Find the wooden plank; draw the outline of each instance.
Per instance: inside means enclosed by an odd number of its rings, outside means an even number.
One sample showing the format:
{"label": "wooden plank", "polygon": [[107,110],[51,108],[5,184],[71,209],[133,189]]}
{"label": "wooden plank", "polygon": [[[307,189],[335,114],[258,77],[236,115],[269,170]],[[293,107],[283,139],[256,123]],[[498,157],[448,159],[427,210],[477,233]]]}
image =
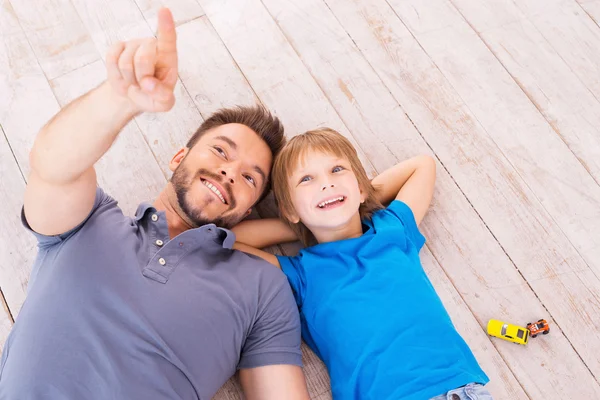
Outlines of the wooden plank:
{"label": "wooden plank", "polygon": [[[437,222],[423,225],[432,251],[482,325],[490,318],[503,318],[520,323],[545,316],[545,306],[556,321],[568,334],[568,340],[561,335],[543,343],[553,349],[529,346],[527,355],[504,343],[497,343],[497,347],[510,367],[528,393],[557,397],[599,396],[600,387],[578,355],[584,356],[588,365],[594,363],[588,335],[582,334],[581,327],[596,331],[595,323],[584,314],[594,315],[598,313],[598,281],[588,274],[589,269],[520,177],[491,140],[461,99],[386,2],[359,3],[330,0],[327,4],[395,98],[404,109],[484,221],[469,216],[471,209],[450,196],[441,196],[440,192],[450,190],[443,178],[438,181],[435,204],[428,218]],[[431,23],[431,30],[454,26],[453,14],[445,15],[443,3],[420,8],[415,2],[405,11],[426,24]],[[502,247],[488,243],[487,225]],[[580,384],[573,386],[562,378],[566,375],[578,379]],[[557,353],[564,362],[560,365],[552,365]],[[568,342],[576,342],[577,354]],[[544,302],[544,308],[539,304],[536,295]],[[535,294],[528,290],[528,285],[534,289]],[[435,18],[441,18],[435,28]],[[403,15],[400,6],[396,13]]]}
{"label": "wooden plank", "polygon": [[[133,214],[141,201],[153,201],[165,185],[166,181],[158,165],[147,144],[143,139],[136,124],[133,120],[123,130],[109,151],[99,161],[96,165],[99,185],[108,193],[119,201],[120,206],[126,214]],[[95,87],[105,80],[106,74],[104,63],[100,60],[51,81],[52,88],[59,102],[63,106]]]}
{"label": "wooden plank", "polygon": [[[171,177],[171,172],[168,165],[172,157],[188,140],[202,122],[202,118],[184,86],[179,80],[175,88],[176,103],[172,110],[167,113],[146,113],[136,117],[135,121],[144,137],[161,168],[165,177]],[[153,33],[136,4],[131,0],[120,1],[108,0],[72,0],[85,25],[89,28],[95,43],[104,60],[106,52],[111,45],[118,41],[125,41],[137,38],[152,37]],[[159,5],[150,1],[146,6],[155,8]],[[178,43],[183,43],[179,38]]]}
{"label": "wooden plank", "polygon": [[594,1],[585,2],[579,1],[580,5],[585,12],[589,15],[596,24],[596,25],[600,26],[600,1],[598,1],[594,0]]}
{"label": "wooden plank", "polygon": [[[232,0],[224,1],[200,0],[201,5],[215,29],[263,104],[272,110],[280,117],[287,128],[287,135],[291,136],[321,126],[327,126],[337,130],[344,135],[358,148],[355,140],[312,78],[266,11],[257,0]],[[375,159],[375,154],[363,153],[359,151],[359,155],[369,174],[373,175],[374,170],[369,159]]]}
{"label": "wooden plank", "polygon": [[[598,183],[600,182],[600,142],[597,138],[600,134],[600,83],[598,77],[600,58],[596,50],[600,43],[600,30],[581,10],[573,1],[554,0],[550,3],[530,0],[515,3],[496,0],[489,2],[471,2],[467,0],[453,0],[442,6],[448,8],[451,19],[462,20],[450,3],[456,7],[527,95]],[[409,9],[409,4],[396,1],[391,4],[409,18],[405,21],[415,34],[423,33],[436,25],[423,26]],[[463,26],[462,21],[455,26]]]}
{"label": "wooden plank", "polygon": [[[600,188],[589,174],[535,107],[496,58],[466,24],[416,34],[419,43],[465,103],[484,129],[523,180],[531,189],[547,211],[596,275],[600,277],[600,236],[588,234],[600,228]],[[411,16],[406,16],[407,23],[412,23]]]}
{"label": "wooden plank", "polygon": [[12,5],[22,27],[29,40],[41,67],[48,79],[52,79],[97,60],[98,55],[83,24],[69,0],[32,0],[28,1],[13,1]]}
{"label": "wooden plank", "polygon": [[[204,15],[204,12],[196,0],[134,0],[155,33],[157,25],[157,11],[162,7],[166,7],[170,9],[174,18],[176,26],[181,25],[198,18]],[[111,0],[114,1],[121,1],[117,0]]]}
{"label": "wooden plank", "polygon": [[[29,234],[22,226],[20,218],[25,182],[1,126],[0,127],[0,177],[0,202],[3,208],[3,216],[0,220],[0,288],[2,300],[8,310],[15,318],[18,314],[25,298],[27,281],[30,273],[30,266],[36,251],[36,245],[33,235]],[[5,318],[6,314],[0,311],[0,347],[4,342],[6,329]]]}
{"label": "wooden plank", "polygon": [[0,312],[0,353],[2,353],[5,343],[12,328],[13,323],[10,317],[8,307],[2,294],[1,289],[0,290],[0,300],[2,303],[2,309]]}
{"label": "wooden plank", "polygon": [[25,298],[27,282],[36,250],[34,237],[22,228],[20,221],[20,212],[25,185],[24,177],[28,175],[29,169],[28,154],[36,134],[41,127],[59,108],[46,79],[38,64],[25,35],[21,29],[11,5],[7,0],[3,0],[0,5],[0,35],[3,39],[0,43],[0,119],[0,174],[0,201],[7,213],[0,221],[0,286],[13,317],[17,317]]}
{"label": "wooden plank", "polygon": [[239,105],[251,105],[260,103],[249,84],[206,17],[202,17],[177,28],[179,60],[179,76],[202,115],[206,117],[221,108]]}

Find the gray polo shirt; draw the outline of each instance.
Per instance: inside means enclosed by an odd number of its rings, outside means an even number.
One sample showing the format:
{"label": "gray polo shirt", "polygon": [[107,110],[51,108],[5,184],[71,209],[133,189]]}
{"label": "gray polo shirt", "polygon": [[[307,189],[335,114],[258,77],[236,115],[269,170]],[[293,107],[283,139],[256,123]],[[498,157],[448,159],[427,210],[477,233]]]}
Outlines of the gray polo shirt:
{"label": "gray polo shirt", "polygon": [[75,399],[79,400],[140,399],[210,399],[222,384],[239,368],[250,368],[274,364],[301,365],[300,326],[297,307],[284,275],[278,269],[259,259],[231,249],[235,239],[231,231],[211,225],[189,230],[170,240],[164,213],[147,204],[140,205],[134,218],[124,216],[116,201],[98,189],[92,214],[80,226],[62,235],[50,237],[34,233],[39,242],[39,250],[28,286],[28,295],[5,346],[0,365],[0,399]]}

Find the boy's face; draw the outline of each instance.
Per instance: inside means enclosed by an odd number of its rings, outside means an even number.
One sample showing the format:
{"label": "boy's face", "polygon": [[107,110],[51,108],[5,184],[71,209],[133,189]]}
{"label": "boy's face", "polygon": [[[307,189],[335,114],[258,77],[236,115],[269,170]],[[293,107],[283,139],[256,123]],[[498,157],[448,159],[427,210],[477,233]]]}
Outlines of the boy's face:
{"label": "boy's face", "polygon": [[332,230],[343,229],[357,214],[361,203],[366,199],[361,191],[358,182],[349,162],[334,155],[315,151],[308,151],[304,158],[300,160],[289,179],[292,202],[297,214],[289,217],[294,224],[300,221],[313,232],[321,230]]}

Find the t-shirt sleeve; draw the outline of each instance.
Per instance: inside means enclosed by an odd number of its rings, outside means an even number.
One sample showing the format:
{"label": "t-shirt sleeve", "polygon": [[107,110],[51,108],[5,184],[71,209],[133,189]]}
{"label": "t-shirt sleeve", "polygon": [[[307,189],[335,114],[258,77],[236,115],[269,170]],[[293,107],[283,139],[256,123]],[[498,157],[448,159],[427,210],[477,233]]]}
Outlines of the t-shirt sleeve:
{"label": "t-shirt sleeve", "polygon": [[282,276],[276,283],[274,294],[264,305],[243,347],[238,369],[253,368],[270,365],[291,365],[302,366],[301,339],[301,329],[298,310],[289,287]]}
{"label": "t-shirt sleeve", "polygon": [[419,251],[425,243],[425,238],[419,230],[413,212],[407,204],[398,200],[394,200],[387,208],[385,212],[399,220],[404,227],[406,236]]}
{"label": "t-shirt sleeve", "polygon": [[105,193],[99,186],[96,190],[95,200],[93,207],[88,216],[77,226],[68,231],[58,235],[44,235],[34,231],[30,226],[25,216],[24,207],[22,207],[21,214],[21,221],[24,227],[36,237],[40,249],[45,249],[62,242],[68,239],[81,229],[81,228],[89,219],[96,212],[103,206],[115,201],[114,199]]}
{"label": "t-shirt sleeve", "polygon": [[276,255],[280,265],[281,269],[286,276],[291,287],[298,308],[302,308],[305,290],[305,281],[301,262],[302,252],[301,250],[299,255],[293,257],[278,255]]}

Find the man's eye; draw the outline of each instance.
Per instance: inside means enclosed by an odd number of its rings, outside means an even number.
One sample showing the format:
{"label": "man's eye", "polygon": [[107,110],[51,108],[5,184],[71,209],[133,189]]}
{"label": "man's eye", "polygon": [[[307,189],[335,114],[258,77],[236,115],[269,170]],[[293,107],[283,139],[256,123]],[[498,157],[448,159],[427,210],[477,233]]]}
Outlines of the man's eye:
{"label": "man's eye", "polygon": [[344,167],[341,166],[337,166],[333,168],[332,171],[332,172],[337,173],[335,172],[339,172],[345,169],[344,168]]}
{"label": "man's eye", "polygon": [[304,176],[300,181],[300,183],[305,182],[306,182],[312,179],[310,176]]}
{"label": "man's eye", "polygon": [[248,175],[245,177],[252,185],[256,186],[256,182],[254,178],[252,176]]}
{"label": "man's eye", "polygon": [[213,146],[214,149],[222,156],[226,159],[227,159],[227,156],[225,152],[221,147],[217,146]]}

